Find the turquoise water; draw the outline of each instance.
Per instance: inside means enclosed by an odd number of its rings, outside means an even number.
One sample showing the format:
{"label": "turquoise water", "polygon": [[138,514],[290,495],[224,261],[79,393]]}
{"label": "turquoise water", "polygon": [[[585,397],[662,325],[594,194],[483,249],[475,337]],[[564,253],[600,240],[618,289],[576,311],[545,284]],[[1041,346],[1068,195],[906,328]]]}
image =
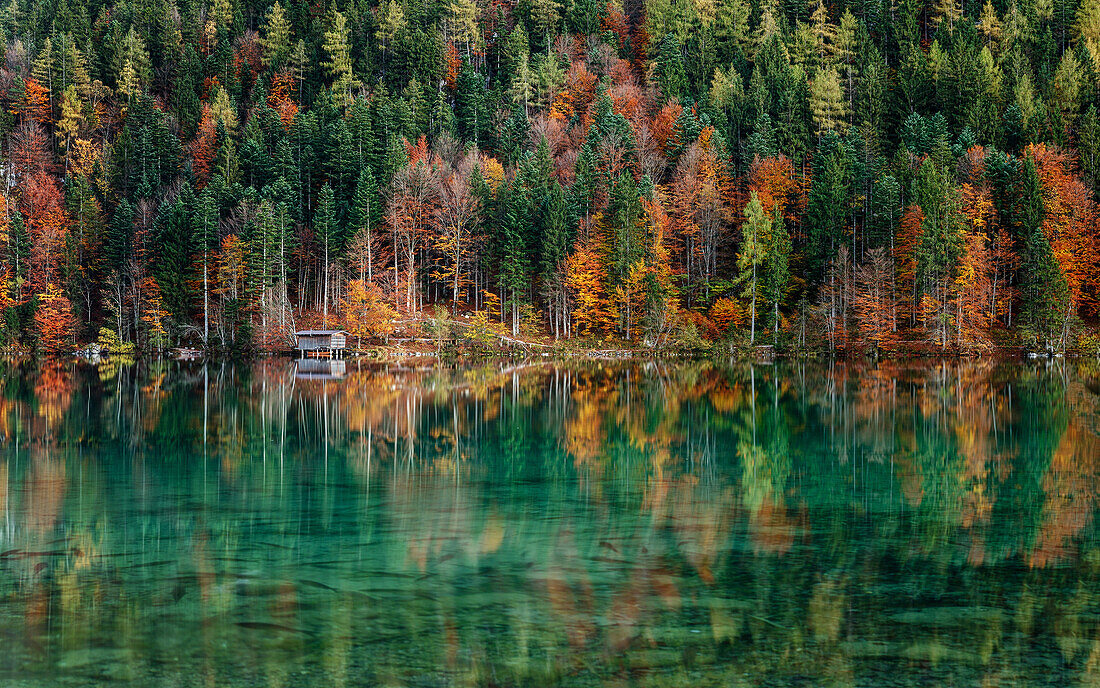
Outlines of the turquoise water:
{"label": "turquoise water", "polygon": [[1100,686],[1100,535],[1096,522],[1100,457],[1100,366],[1070,362],[1039,365],[989,361],[908,365],[798,364],[723,367],[707,364],[498,365],[444,369],[317,362],[300,371],[292,361],[272,360],[252,365],[4,363],[0,411],[0,685],[13,686],[122,684],[188,686],[940,686]]}

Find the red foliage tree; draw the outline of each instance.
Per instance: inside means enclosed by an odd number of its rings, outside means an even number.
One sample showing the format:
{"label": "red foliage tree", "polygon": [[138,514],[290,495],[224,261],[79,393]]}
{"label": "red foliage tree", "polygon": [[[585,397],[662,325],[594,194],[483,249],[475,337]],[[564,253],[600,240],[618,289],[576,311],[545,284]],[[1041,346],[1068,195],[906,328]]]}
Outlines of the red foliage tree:
{"label": "red foliage tree", "polygon": [[63,205],[62,193],[55,178],[45,173],[36,173],[25,183],[19,208],[26,217],[32,245],[29,281],[36,291],[47,292],[58,280],[58,273],[69,220]]}

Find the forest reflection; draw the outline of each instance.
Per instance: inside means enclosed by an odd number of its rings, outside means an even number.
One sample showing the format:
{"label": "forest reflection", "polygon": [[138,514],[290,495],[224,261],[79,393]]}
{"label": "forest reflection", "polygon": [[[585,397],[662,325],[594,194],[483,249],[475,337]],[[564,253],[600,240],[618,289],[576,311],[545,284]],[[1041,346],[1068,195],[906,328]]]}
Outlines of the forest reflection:
{"label": "forest reflection", "polygon": [[271,359],[254,364],[7,362],[0,399],[0,633],[0,678],[51,681],[177,677],[179,685],[291,685],[305,677],[341,685],[534,684],[756,685],[766,675],[771,685],[907,683],[1096,685],[1100,680],[1100,544],[1096,521],[1100,468],[1100,369],[1094,361],[1038,364],[988,360],[871,364],[786,363],[764,366],[679,363],[490,364],[455,368],[349,363],[300,369],[294,361]]}

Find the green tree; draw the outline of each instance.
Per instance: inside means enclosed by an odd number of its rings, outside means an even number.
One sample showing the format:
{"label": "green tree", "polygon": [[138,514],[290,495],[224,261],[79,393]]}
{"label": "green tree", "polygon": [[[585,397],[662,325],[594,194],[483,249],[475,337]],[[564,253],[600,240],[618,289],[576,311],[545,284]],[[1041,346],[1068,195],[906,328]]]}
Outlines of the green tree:
{"label": "green tree", "polygon": [[382,217],[382,204],[377,185],[370,167],[363,167],[358,178],[349,219],[349,232],[354,238],[360,257],[360,279],[373,282],[373,229]]}
{"label": "green tree", "polygon": [[213,255],[220,243],[219,230],[220,212],[212,190],[208,187],[197,200],[194,209],[192,233],[197,248],[197,260],[201,274],[203,301],[203,342],[208,345],[210,332],[210,307],[211,275],[215,266]]}
{"label": "green tree", "polygon": [[760,266],[767,260],[772,226],[772,220],[764,209],[756,191],[752,191],[744,212],[745,221],[742,226],[742,238],[737,258],[738,275],[737,282],[743,286],[742,296],[750,299],[750,343],[755,343],[755,337],[757,313],[756,306],[761,289],[759,277]]}
{"label": "green tree", "polygon": [[322,248],[322,314],[324,326],[328,328],[328,310],[330,294],[330,281],[332,258],[339,246],[340,229],[337,220],[337,212],[334,194],[331,186],[327,182],[322,186],[318,199],[318,204],[313,223],[313,228]]}
{"label": "green tree", "polygon": [[777,340],[780,323],[779,307],[785,295],[790,277],[790,256],[792,248],[790,236],[778,205],[776,205],[771,221],[771,226],[764,242],[764,256],[760,279],[760,294],[765,301],[772,303],[773,335]]}
{"label": "green tree", "polygon": [[277,0],[271,7],[264,25],[260,42],[263,49],[263,64],[276,71],[283,67],[289,59],[292,47],[292,27],[283,7]]}
{"label": "green tree", "polygon": [[1055,349],[1058,343],[1065,345],[1064,330],[1070,316],[1070,301],[1068,285],[1043,229],[1045,214],[1042,186],[1034,160],[1028,156],[1023,163],[1019,188],[1020,262],[1019,271],[1022,323],[1031,330],[1038,341],[1049,350]]}
{"label": "green tree", "polygon": [[321,64],[332,79],[332,92],[335,100],[345,107],[350,106],[354,100],[353,90],[357,89],[360,85],[353,72],[349,38],[350,32],[345,16],[340,11],[333,11],[330,28],[324,33],[323,48],[327,57]]}

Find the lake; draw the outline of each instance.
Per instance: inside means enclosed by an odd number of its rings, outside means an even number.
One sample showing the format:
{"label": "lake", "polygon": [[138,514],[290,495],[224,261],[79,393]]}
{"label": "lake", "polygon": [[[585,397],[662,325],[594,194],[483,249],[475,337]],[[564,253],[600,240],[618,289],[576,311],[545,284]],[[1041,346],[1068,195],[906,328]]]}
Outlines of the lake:
{"label": "lake", "polygon": [[253,364],[5,362],[0,407],[0,682],[7,687],[118,684],[221,687],[242,686],[1080,686],[1100,684],[1100,438],[1100,366],[1095,362],[973,361],[865,364],[783,362],[773,365],[627,363],[505,364],[449,368],[274,359]]}

